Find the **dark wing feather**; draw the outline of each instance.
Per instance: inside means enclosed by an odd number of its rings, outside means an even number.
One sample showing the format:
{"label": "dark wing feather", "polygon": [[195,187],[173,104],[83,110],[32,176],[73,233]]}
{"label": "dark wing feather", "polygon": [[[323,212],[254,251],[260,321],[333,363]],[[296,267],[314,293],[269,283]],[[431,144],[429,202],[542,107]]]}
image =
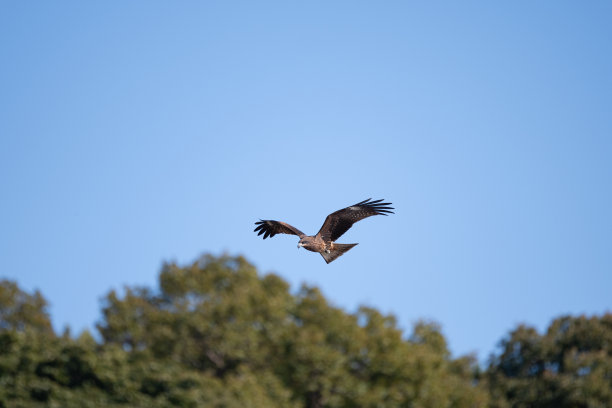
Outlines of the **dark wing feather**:
{"label": "dark wing feather", "polygon": [[263,239],[266,239],[268,236],[273,237],[277,234],[280,233],[296,235],[301,238],[306,235],[298,229],[286,223],[278,221],[270,220],[259,220],[261,221],[254,223],[258,226],[254,230],[254,232],[258,232],[258,236],[264,234]]}
{"label": "dark wing feather", "polygon": [[337,211],[327,216],[326,220],[318,233],[325,241],[335,241],[347,231],[354,223],[371,216],[378,215],[386,215],[392,212],[393,207],[390,207],[391,203],[384,203],[382,199],[372,201],[368,199],[343,209]]}

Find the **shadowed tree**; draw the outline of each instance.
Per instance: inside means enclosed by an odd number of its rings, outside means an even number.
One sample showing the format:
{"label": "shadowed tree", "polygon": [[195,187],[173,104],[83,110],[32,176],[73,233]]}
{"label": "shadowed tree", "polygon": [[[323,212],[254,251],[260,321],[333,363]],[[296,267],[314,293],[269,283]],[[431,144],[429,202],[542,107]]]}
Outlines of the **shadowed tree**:
{"label": "shadowed tree", "polygon": [[562,317],[553,321],[544,335],[539,335],[535,329],[525,326],[520,326],[501,342],[501,354],[492,357],[487,376],[491,393],[493,397],[493,407],[548,407],[552,408],[577,407],[591,408],[612,406],[612,314],[606,314],[600,317]]}

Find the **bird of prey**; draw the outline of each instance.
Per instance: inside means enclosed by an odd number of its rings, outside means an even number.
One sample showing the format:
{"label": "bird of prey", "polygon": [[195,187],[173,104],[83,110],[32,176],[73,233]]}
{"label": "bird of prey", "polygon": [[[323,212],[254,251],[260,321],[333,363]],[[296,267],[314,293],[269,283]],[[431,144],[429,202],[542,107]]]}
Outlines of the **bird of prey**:
{"label": "bird of prey", "polygon": [[318,233],[313,236],[308,236],[298,229],[284,222],[272,220],[261,220],[255,223],[258,226],[254,229],[254,233],[258,231],[258,236],[264,234],[263,239],[274,236],[279,233],[296,235],[301,239],[298,243],[298,249],[302,247],[310,251],[320,253],[324,259],[328,264],[358,244],[340,244],[334,242],[340,237],[356,222],[371,216],[378,215],[386,215],[392,212],[393,207],[389,207],[393,203],[384,203],[382,199],[371,201],[370,198],[353,205],[329,214]]}

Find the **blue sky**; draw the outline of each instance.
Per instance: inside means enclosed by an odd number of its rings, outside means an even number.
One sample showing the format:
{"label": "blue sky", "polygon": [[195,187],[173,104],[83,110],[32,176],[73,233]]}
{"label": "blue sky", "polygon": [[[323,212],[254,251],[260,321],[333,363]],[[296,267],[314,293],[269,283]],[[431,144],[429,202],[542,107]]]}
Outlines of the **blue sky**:
{"label": "blue sky", "polygon": [[[189,263],[205,252],[243,254],[263,272],[277,272],[297,289],[303,281],[320,287],[333,304],[352,312],[362,303],[396,315],[404,330],[421,318],[439,322],[455,356],[472,352],[485,359],[503,336],[520,322],[544,329],[553,318],[563,314],[599,314],[612,310],[612,31],[609,2],[376,2],[354,1],[318,2],[10,2],[0,4],[0,277],[14,279],[26,290],[40,289],[48,300],[55,328],[90,329],[100,317],[100,299],[111,289],[133,284],[155,287],[162,261]],[[396,215],[370,218],[355,225],[338,242],[361,244],[328,266],[319,255],[296,249],[296,237],[280,236],[264,241],[251,232],[258,218],[283,220],[314,235],[328,213],[370,197],[393,201]]]}

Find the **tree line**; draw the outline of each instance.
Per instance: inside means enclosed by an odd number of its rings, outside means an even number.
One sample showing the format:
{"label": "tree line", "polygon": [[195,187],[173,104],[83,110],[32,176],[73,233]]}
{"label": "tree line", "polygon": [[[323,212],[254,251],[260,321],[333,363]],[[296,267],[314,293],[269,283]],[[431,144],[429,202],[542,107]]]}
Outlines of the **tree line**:
{"label": "tree line", "polygon": [[330,304],[316,287],[304,285],[294,294],[284,280],[273,274],[261,275],[245,258],[207,255],[189,265],[164,264],[159,277],[159,288],[129,287],[122,292],[110,291],[103,300],[97,339],[86,331],[75,337],[67,331],[59,335],[52,328],[45,299],[39,292],[27,293],[11,280],[0,280],[0,408],[53,407],[271,407],[318,408],[322,407],[491,408],[529,407],[580,408],[612,407],[612,313],[594,317],[566,316],[555,319],[543,334],[524,324],[507,333],[484,369],[470,356],[453,358],[437,324],[419,321],[408,334],[399,329],[395,318],[365,306],[351,314]]}

